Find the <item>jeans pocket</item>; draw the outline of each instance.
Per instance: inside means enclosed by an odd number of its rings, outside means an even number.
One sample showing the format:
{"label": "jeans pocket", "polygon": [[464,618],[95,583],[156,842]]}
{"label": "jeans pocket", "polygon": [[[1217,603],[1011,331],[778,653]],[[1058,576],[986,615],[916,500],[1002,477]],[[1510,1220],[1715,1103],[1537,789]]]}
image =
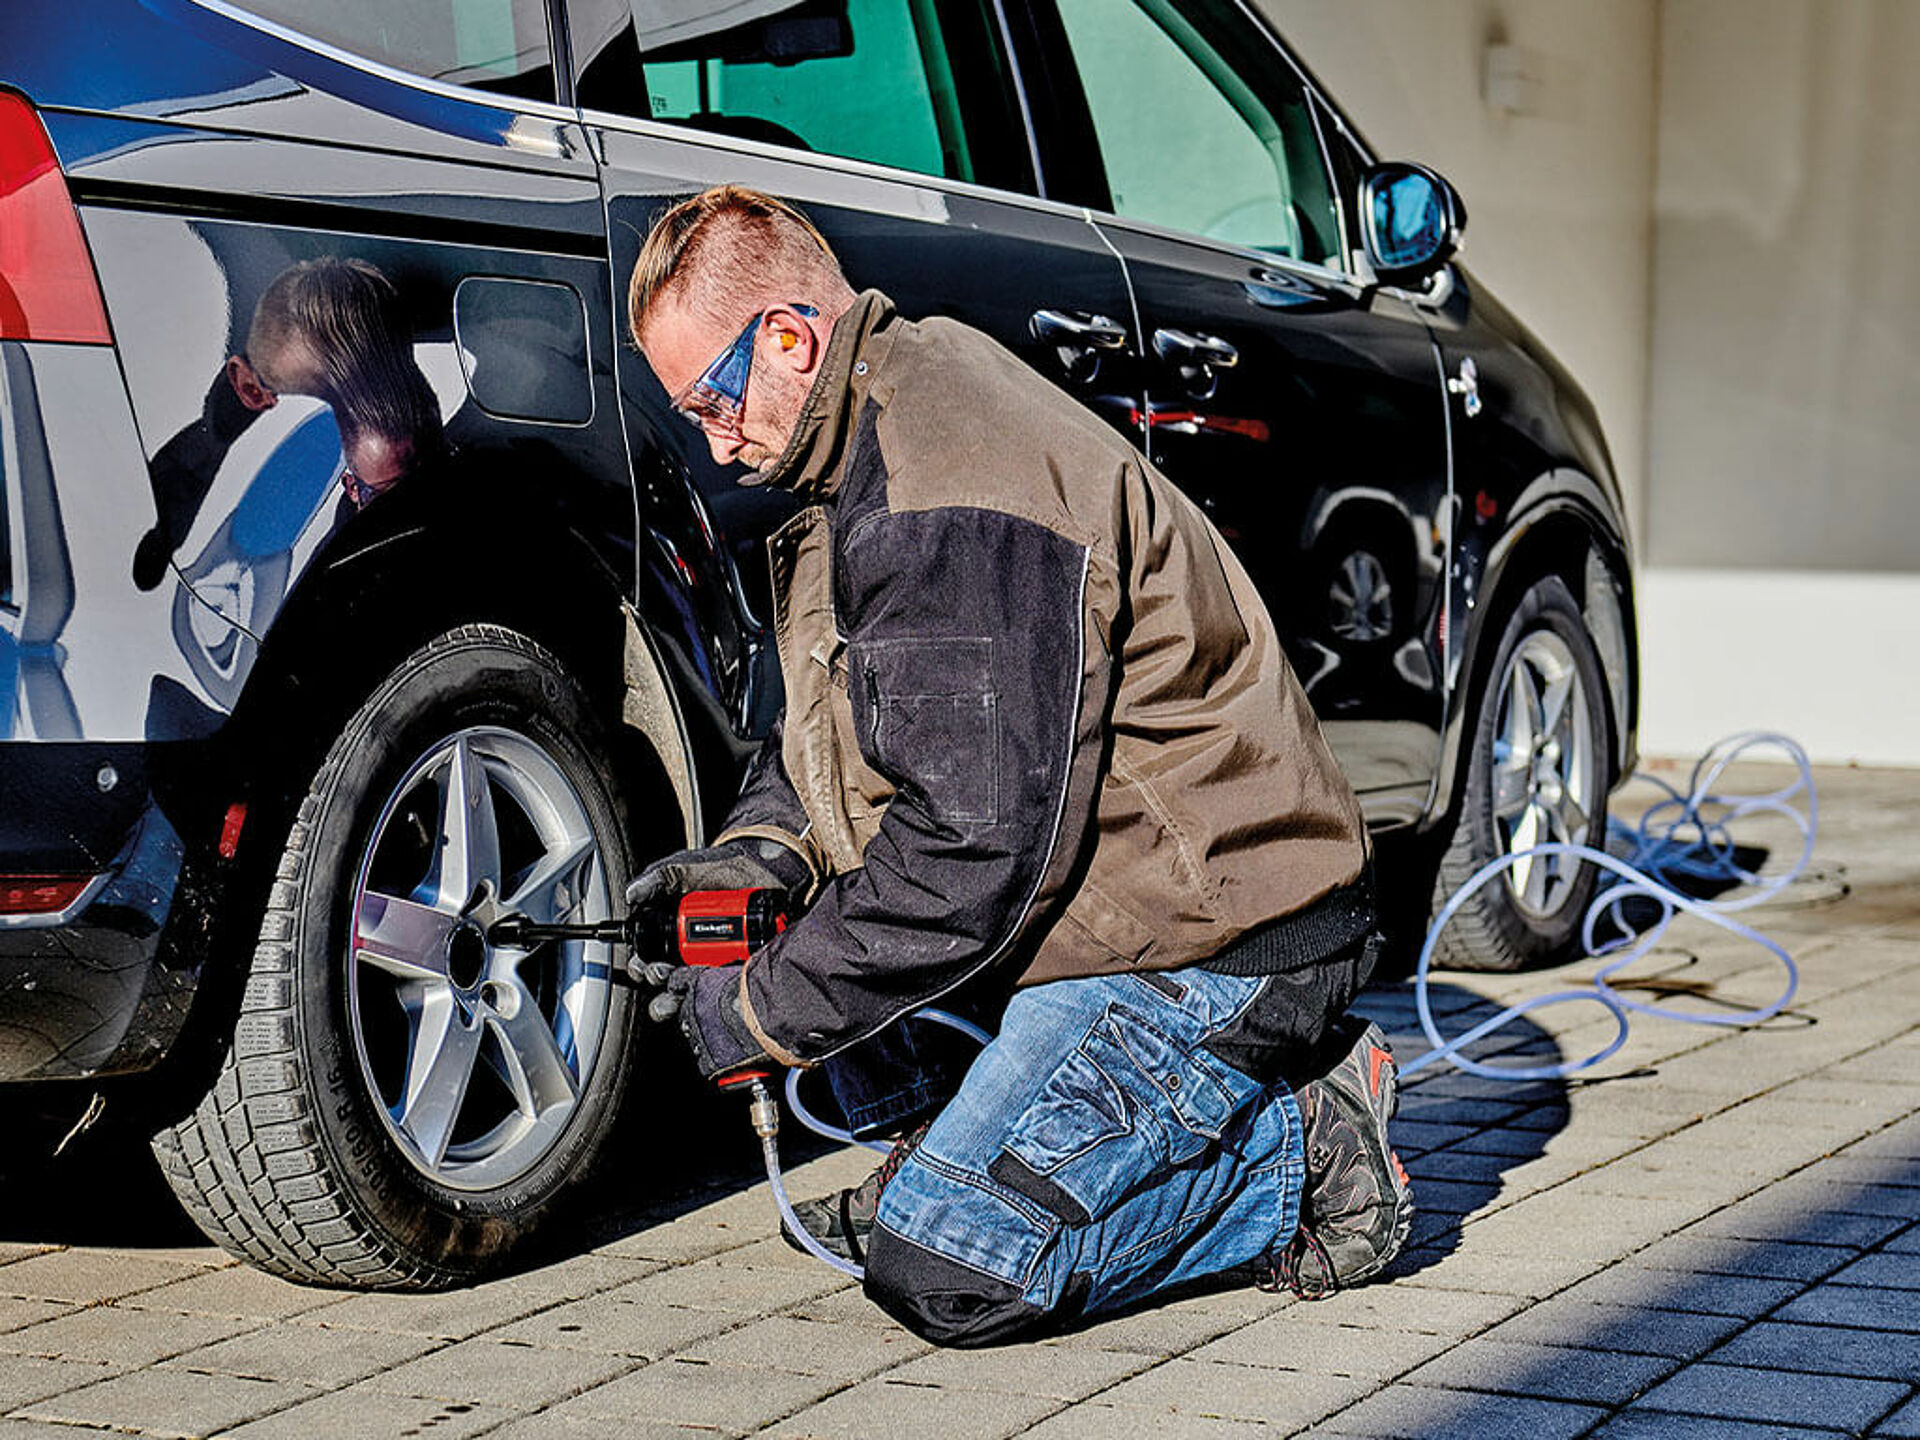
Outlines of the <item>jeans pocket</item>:
{"label": "jeans pocket", "polygon": [[1172,1167],[1193,1161],[1222,1136],[1240,1103],[1214,1058],[1179,1042],[1135,1012],[1113,1004],[1106,1011],[1014,1123],[988,1174],[1071,1224],[1084,1224],[1103,1217],[1135,1190]]}

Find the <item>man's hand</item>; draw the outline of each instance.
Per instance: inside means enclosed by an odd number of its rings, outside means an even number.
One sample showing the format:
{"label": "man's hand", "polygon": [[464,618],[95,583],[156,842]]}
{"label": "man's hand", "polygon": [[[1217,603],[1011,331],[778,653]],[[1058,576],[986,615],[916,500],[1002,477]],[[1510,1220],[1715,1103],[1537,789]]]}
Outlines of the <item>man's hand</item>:
{"label": "man's hand", "polygon": [[682,896],[695,891],[776,888],[797,898],[803,895],[812,878],[804,860],[776,842],[758,839],[736,839],[720,846],[676,852],[653,863],[628,885],[625,896],[629,914],[654,905],[677,903]]}
{"label": "man's hand", "polygon": [[739,996],[742,967],[737,965],[718,966],[680,966],[673,972],[662,995],[654,1003],[659,1006],[671,996],[677,1001],[679,1025],[703,1077],[718,1082],[736,1070],[771,1061],[769,1055],[750,1032],[741,1013]]}

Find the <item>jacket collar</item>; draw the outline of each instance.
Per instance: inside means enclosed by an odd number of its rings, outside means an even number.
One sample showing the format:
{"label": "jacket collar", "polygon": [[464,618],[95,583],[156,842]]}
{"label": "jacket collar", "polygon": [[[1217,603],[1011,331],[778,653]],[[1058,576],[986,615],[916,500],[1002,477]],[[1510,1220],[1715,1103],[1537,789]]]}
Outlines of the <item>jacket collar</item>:
{"label": "jacket collar", "polygon": [[840,485],[839,471],[850,432],[894,339],[897,313],[890,299],[877,289],[862,292],[836,323],[817,374],[788,443],[781,456],[747,483],[775,485],[808,500],[829,499]]}

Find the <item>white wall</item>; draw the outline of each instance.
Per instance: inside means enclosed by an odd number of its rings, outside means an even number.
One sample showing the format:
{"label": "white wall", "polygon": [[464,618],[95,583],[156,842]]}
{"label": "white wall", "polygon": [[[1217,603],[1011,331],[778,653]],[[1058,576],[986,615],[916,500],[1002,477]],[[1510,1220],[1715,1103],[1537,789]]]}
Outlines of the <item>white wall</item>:
{"label": "white wall", "polygon": [[[1920,2],[1908,0],[1311,0],[1259,0],[1382,152],[1431,161],[1463,189],[1471,214],[1466,259],[1568,364],[1597,401],[1635,511],[1644,689],[1640,741],[1646,754],[1690,755],[1734,730],[1769,728],[1792,732],[1819,759],[1920,765],[1920,413],[1920,169]],[[1515,115],[1484,103],[1481,66],[1489,40],[1517,45],[1529,58],[1529,99]]]}
{"label": "white wall", "polygon": [[1758,728],[1785,733],[1798,740],[1817,761],[1894,765],[1920,764],[1920,575],[1654,567],[1643,570],[1637,582],[1642,621],[1643,753],[1692,757],[1727,735]]}
{"label": "white wall", "polygon": [[[1254,0],[1321,79],[1383,157],[1432,163],[1461,190],[1470,215],[1463,259],[1570,368],[1598,406],[1638,534],[1645,493],[1647,346],[1655,137],[1658,0],[1342,0]],[[1525,102],[1517,113],[1496,109],[1482,97],[1486,46],[1496,42],[1518,47],[1526,62]]]}
{"label": "white wall", "polygon": [[1645,558],[1651,564],[1920,573],[1920,198],[1920,84],[1920,4],[1898,0],[1668,0],[1664,8],[1650,423],[1651,501]]}

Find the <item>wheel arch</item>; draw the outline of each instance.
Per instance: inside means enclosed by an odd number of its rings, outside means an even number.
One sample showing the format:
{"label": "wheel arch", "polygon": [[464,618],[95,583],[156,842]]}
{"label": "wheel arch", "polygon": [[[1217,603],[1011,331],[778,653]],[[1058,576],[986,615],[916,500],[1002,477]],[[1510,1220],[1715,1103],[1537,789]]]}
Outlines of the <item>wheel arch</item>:
{"label": "wheel arch", "polygon": [[[482,502],[462,504],[460,515],[416,506],[342,535],[342,544],[304,575],[263,640],[258,661],[234,712],[234,724],[256,769],[261,732],[274,733],[278,747],[293,738],[324,750],[338,724],[388,671],[430,638],[463,623],[490,623],[519,632],[556,655],[585,688],[611,731],[631,729],[652,746],[659,764],[691,770],[677,690],[631,601],[632,584],[588,537],[545,502],[527,504],[524,489],[513,510]],[[642,720],[662,728],[659,736],[618,722]],[[689,773],[670,782],[678,797],[692,782]]]}
{"label": "wheel arch", "polygon": [[1449,698],[1434,801],[1424,829],[1440,825],[1456,809],[1466,768],[1464,745],[1506,621],[1529,588],[1548,575],[1562,579],[1586,618],[1606,681],[1610,783],[1617,784],[1636,764],[1639,687],[1636,623],[1629,558],[1620,524],[1605,491],[1580,472],[1559,470],[1542,477],[1516,498],[1513,519],[1486,550],[1478,569],[1474,606],[1479,619],[1462,630],[1463,647]]}

